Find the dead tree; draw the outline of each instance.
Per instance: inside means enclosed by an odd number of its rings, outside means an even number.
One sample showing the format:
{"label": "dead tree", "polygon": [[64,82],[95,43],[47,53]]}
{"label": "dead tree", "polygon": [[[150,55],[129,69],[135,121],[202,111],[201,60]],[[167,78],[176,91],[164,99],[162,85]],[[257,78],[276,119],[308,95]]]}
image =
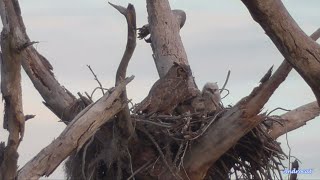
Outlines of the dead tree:
{"label": "dead tree", "polygon": [[[309,37],[298,27],[280,0],[258,0],[254,1],[242,0],[256,22],[258,22],[283,55],[285,59],[275,72],[270,68],[257,87],[247,96],[243,98],[232,107],[224,107],[218,103],[213,113],[207,113],[202,94],[195,82],[179,32],[186,19],[186,14],[180,10],[171,10],[169,0],[147,0],[148,24],[139,29],[139,37],[143,38],[150,33],[150,38],[146,40],[152,47],[154,60],[160,78],[148,94],[157,97],[141,110],[130,111],[125,87],[134,77],[126,78],[126,70],[136,45],[136,20],[134,6],[129,4],[127,8],[110,4],[126,17],[128,32],[127,45],[116,75],[116,84],[97,101],[93,103],[90,97],[85,97],[78,93],[79,99],[60,84],[54,77],[53,68],[47,59],[33,47],[34,42],[29,39],[25,29],[18,0],[0,0],[0,13],[3,25],[1,36],[1,89],[5,105],[4,127],[10,133],[7,145],[0,144],[0,179],[38,179],[43,176],[49,176],[63,160],[69,157],[66,167],[67,178],[72,179],[189,179],[195,180],[208,179],[228,179],[232,173],[237,180],[239,175],[249,179],[270,179],[275,175],[282,179],[280,171],[281,160],[286,157],[275,140],[284,133],[298,128],[319,115],[320,91],[320,47],[315,41],[320,35],[319,29]],[[44,100],[44,104],[67,125],[61,135],[21,168],[17,172],[18,146],[23,137],[25,119],[32,116],[24,116],[21,103],[22,92],[20,83],[21,79],[21,65]],[[300,107],[280,116],[271,116],[260,111],[285,79],[293,67],[312,89],[317,101]],[[160,87],[157,92],[168,92],[166,96],[159,96],[151,91]],[[148,108],[158,102],[160,107],[154,108],[148,112]]]}

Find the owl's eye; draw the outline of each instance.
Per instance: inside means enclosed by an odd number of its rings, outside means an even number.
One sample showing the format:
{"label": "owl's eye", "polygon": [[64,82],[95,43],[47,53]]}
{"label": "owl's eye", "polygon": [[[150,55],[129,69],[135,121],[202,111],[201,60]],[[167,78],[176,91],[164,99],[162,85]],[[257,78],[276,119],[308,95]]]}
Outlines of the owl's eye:
{"label": "owl's eye", "polygon": [[184,72],[184,70],[182,68],[178,68],[177,71],[177,76],[180,77]]}
{"label": "owl's eye", "polygon": [[217,90],[218,89],[209,89],[210,92],[214,94]]}

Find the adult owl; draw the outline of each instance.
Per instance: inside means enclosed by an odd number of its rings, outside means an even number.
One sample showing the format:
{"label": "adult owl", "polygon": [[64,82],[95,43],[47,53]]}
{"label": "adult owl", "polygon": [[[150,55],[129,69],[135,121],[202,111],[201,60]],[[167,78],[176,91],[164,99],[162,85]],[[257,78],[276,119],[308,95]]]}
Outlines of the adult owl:
{"label": "adult owl", "polygon": [[221,110],[221,104],[220,106],[221,98],[219,88],[217,84],[217,83],[207,82],[203,88],[202,92],[202,96],[204,100],[205,105],[206,109],[205,107],[206,114],[210,114],[209,115],[217,111],[217,110]]}
{"label": "adult owl", "polygon": [[148,96],[134,109],[134,113],[146,113],[147,115],[151,115],[155,113],[164,114],[172,114],[174,109],[176,108],[178,104],[184,101],[188,96],[188,79],[191,75],[191,71],[189,66],[175,63],[169,70],[165,76],[156,81],[150,90]]}

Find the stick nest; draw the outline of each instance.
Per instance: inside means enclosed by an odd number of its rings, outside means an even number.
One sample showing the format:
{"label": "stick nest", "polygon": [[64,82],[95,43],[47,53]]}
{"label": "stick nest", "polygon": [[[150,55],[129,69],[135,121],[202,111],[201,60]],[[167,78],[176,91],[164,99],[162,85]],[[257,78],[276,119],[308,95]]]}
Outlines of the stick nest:
{"label": "stick nest", "polygon": [[[137,122],[136,127],[139,137],[145,142],[149,142],[159,156],[151,162],[149,160],[149,166],[146,166],[139,170],[144,176],[149,175],[155,177],[168,170],[178,179],[182,179],[176,172],[183,170],[183,160],[185,152],[192,146],[192,142],[203,135],[209,127],[214,125],[228,108],[226,108],[210,116],[202,116],[198,114],[192,114],[173,116],[159,115],[155,115],[151,117],[146,117],[142,115],[133,115],[132,118]],[[266,123],[261,123],[249,132],[237,142],[237,144],[227,151],[209,170],[205,179],[282,179],[281,173],[280,169],[284,168],[282,161],[287,157],[283,152],[278,142],[272,139],[267,133],[268,129]]]}

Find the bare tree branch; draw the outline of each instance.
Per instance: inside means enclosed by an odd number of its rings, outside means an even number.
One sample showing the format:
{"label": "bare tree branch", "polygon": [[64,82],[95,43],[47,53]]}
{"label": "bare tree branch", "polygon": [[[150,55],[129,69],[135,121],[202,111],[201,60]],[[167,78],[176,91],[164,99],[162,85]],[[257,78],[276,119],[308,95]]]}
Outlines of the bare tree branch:
{"label": "bare tree branch", "polygon": [[[9,131],[9,135],[7,145],[4,149],[3,154],[2,161],[0,165],[0,179],[9,179],[7,180],[15,179],[17,170],[18,154],[18,147],[24,136],[25,122],[23,111],[21,81],[21,60],[20,49],[25,41],[25,39],[20,39],[13,31],[15,26],[19,24],[20,13],[13,10],[18,9],[19,5],[17,1],[1,1],[0,2],[1,17],[5,12],[9,15],[15,15],[15,17],[6,17],[6,19],[2,18],[3,22],[3,29],[1,33],[1,48],[3,55],[0,51],[1,69],[1,90],[2,96],[5,102],[4,110],[3,127]],[[21,33],[18,29],[15,33]]]}
{"label": "bare tree branch", "polygon": [[99,86],[103,96],[105,93],[104,94],[104,89],[96,74],[95,74],[90,65],[87,65],[87,66],[93,75],[94,76],[94,80],[96,80]]}
{"label": "bare tree branch", "polygon": [[105,123],[109,121],[121,110],[124,106],[123,102],[119,101],[119,96],[123,91],[125,87],[133,78],[133,76],[120,83],[116,86],[114,90],[110,95],[106,94],[100,99],[97,102],[93,103],[79,113],[70,123],[65,130],[61,133],[59,137],[35,156],[32,160],[27,163],[19,170],[18,175],[18,180],[27,179],[38,179],[42,176],[49,176],[63,160],[75,150],[79,151],[88,139]]}
{"label": "bare tree branch", "polygon": [[307,124],[305,123],[315,118],[320,115],[320,109],[317,103],[317,101],[314,102],[310,103],[299,107],[284,114],[280,116],[280,119],[278,119],[282,124],[277,123],[275,122],[270,130],[269,134],[272,138],[276,139],[287,132],[289,132],[298,128]]}
{"label": "bare tree branch", "polygon": [[20,7],[17,0],[8,1],[0,0],[0,13],[3,25],[3,30],[13,33],[13,41],[15,48],[21,51],[21,57],[22,65],[24,69],[33,83],[35,87],[44,99],[44,104],[60,118],[65,122],[72,120],[75,116],[82,108],[72,108],[79,105],[80,101],[76,101],[78,100],[56,80],[52,71],[52,67],[48,60],[36,51],[34,47],[30,46],[33,44],[26,33],[24,24],[21,16],[21,12]]}
{"label": "bare tree branch", "polygon": [[258,0],[254,1],[248,0],[241,0],[246,5],[252,16],[255,21],[259,23],[266,33],[277,47],[282,54],[287,60],[291,64],[307,83],[313,91],[319,103],[320,103],[320,46],[313,40],[306,35],[300,28],[290,15],[284,6],[282,1],[276,0]]}
{"label": "bare tree branch", "polygon": [[[136,46],[136,15],[134,6],[132,4],[128,4],[127,8],[120,6],[115,5],[109,2],[109,4],[116,8],[119,12],[125,16],[127,23],[128,28],[127,41],[126,48],[118,68],[116,75],[116,85],[122,81],[126,76],[126,73],[129,62],[132,56]],[[120,111],[118,115],[117,126],[119,131],[118,131],[121,135],[124,141],[130,137],[133,133],[134,130],[130,116],[130,113],[128,104],[126,103],[127,104],[125,108]],[[127,102],[128,100],[126,90],[126,88],[120,96],[123,102]]]}

